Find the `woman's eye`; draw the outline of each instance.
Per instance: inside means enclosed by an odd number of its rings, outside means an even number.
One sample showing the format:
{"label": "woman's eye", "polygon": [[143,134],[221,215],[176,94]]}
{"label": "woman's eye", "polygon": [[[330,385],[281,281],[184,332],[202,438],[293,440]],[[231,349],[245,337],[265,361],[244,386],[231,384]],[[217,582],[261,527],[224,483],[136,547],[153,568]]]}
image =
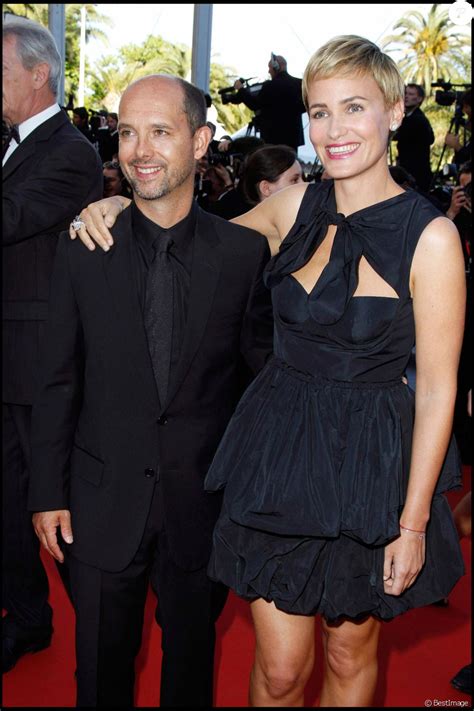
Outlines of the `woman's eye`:
{"label": "woman's eye", "polygon": [[312,118],[318,119],[324,116],[325,114],[325,112],[323,111],[316,111],[312,113]]}
{"label": "woman's eye", "polygon": [[350,104],[348,107],[349,112],[354,113],[354,112],[358,112],[363,110],[363,107],[359,104]]}

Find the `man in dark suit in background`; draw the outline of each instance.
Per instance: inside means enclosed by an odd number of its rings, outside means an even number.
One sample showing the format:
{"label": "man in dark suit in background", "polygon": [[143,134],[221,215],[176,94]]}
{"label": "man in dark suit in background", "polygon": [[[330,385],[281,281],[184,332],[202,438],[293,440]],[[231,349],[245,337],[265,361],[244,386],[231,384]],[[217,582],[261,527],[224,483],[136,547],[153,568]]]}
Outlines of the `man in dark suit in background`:
{"label": "man in dark suit in background", "polygon": [[243,103],[257,113],[256,124],[260,129],[260,134],[265,143],[287,145],[295,149],[304,144],[304,138],[302,122],[302,115],[306,110],[302,97],[302,80],[288,74],[286,60],[281,56],[272,53],[268,68],[271,79],[264,82],[259,93],[254,95],[237,79],[233,87],[239,91],[231,98],[231,103]]}
{"label": "man in dark suit in background", "polygon": [[[59,561],[68,556],[76,615],[78,706],[134,707],[134,661],[140,647],[148,579],[158,597],[156,618],[162,629],[161,706],[175,707],[212,707],[215,622],[223,607],[227,590],[206,577],[212,534],[222,497],[204,493],[203,481],[218,444],[240,395],[242,360],[255,373],[261,369],[272,349],[272,324],[269,292],[264,287],[260,275],[270,255],[265,237],[202,211],[193,200],[195,164],[206,152],[211,136],[202,92],[178,77],[154,75],[135,81],[123,94],[119,110],[120,162],[135,199],[119,216],[113,230],[114,245],[107,251],[89,251],[65,234],[60,238],[52,283],[51,310],[43,361],[43,385],[34,409],[32,435],[33,458],[29,505],[40,541]],[[58,526],[68,546],[57,546]],[[125,198],[110,198],[128,204]]]}
{"label": "man in dark suit in background", "polygon": [[430,123],[420,107],[424,99],[425,93],[421,85],[410,83],[405,87],[405,117],[392,139],[397,141],[398,155],[397,163],[411,174],[415,179],[418,189],[428,192],[432,178],[432,174],[430,162],[430,146],[434,143],[435,137]]}
{"label": "man in dark suit in background", "polygon": [[52,610],[48,603],[48,580],[40,559],[39,547],[26,506],[30,452],[29,438],[32,404],[38,381],[38,350],[46,319],[50,278],[58,234],[84,205],[101,195],[102,177],[100,162],[94,149],[70,123],[56,101],[62,66],[53,38],[47,29],[29,20],[11,15],[6,18],[3,27],[3,118],[9,129],[3,147],[3,508],[3,606],[9,614],[3,618],[2,669],[8,672],[25,652],[42,649],[49,645],[52,631]]}

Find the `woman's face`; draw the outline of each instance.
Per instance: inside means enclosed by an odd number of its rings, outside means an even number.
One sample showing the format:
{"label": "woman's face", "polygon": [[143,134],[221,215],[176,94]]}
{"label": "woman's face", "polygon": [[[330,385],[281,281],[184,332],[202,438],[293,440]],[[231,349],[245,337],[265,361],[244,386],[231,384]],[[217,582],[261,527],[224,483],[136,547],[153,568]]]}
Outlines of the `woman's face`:
{"label": "woman's face", "polygon": [[294,164],[280,175],[276,181],[272,182],[266,180],[260,182],[259,189],[262,201],[271,195],[291,185],[303,182],[302,171],[301,165],[296,159]]}
{"label": "woman's face", "polygon": [[368,74],[350,78],[337,76],[329,79],[315,79],[309,89],[308,98],[310,125],[310,138],[324,168],[332,178],[337,179],[357,176],[375,167],[387,166],[387,151],[389,130],[392,124],[400,125],[404,111],[403,100],[391,109],[387,109],[382,93],[374,79]]}

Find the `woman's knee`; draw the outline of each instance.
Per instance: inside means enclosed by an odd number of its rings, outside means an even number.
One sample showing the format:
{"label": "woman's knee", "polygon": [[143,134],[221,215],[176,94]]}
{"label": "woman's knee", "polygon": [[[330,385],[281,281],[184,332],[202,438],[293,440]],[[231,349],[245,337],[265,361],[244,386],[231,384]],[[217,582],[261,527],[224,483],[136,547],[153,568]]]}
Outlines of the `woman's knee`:
{"label": "woman's knee", "polygon": [[272,659],[262,660],[257,657],[256,662],[257,669],[260,673],[268,693],[271,697],[276,699],[284,697],[299,689],[304,689],[313,669],[314,659],[312,654],[304,660],[300,662],[282,657],[278,659]]}
{"label": "woman's knee", "polygon": [[377,664],[377,652],[378,628],[376,626],[371,630],[366,630],[367,634],[353,634],[353,630],[347,635],[339,633],[334,634],[326,633],[326,641],[325,645],[326,655],[326,661],[329,669],[340,679],[353,679],[363,671],[371,667],[375,668]]}

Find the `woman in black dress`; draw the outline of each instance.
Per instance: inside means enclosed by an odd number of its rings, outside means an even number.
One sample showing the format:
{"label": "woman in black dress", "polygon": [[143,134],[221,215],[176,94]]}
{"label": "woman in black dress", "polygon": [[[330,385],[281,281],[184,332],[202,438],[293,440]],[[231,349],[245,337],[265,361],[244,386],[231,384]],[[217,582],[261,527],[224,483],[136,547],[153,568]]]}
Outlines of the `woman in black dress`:
{"label": "woman in black dress", "polygon": [[[225,487],[223,511],[214,532],[214,548],[208,573],[250,601],[257,638],[256,657],[251,677],[250,704],[254,706],[302,706],[305,687],[314,665],[314,614],[322,614],[326,668],[320,706],[370,706],[377,681],[377,645],[381,621],[446,596],[464,571],[450,509],[441,492],[459,485],[460,467],[455,446],[450,442],[457,369],[464,317],[464,274],[459,238],[452,223],[416,192],[402,190],[391,178],[387,163],[387,140],[403,118],[404,84],[393,61],[368,40],[349,36],[336,38],[317,51],[308,64],[303,82],[313,146],[332,181],[288,188],[235,221],[261,231],[274,245],[275,255],[266,269],[266,284],[272,291],[275,320],[275,357],[247,390],[224,436],[204,484],[209,491]],[[402,378],[416,336],[417,350],[417,400]]]}
{"label": "woman in black dress", "polygon": [[[314,666],[314,615],[322,614],[325,670],[320,706],[371,706],[377,679],[377,646],[382,621],[447,596],[464,570],[452,514],[442,493],[460,484],[460,462],[451,435],[457,369],[463,330],[465,293],[464,266],[459,237],[453,224],[417,193],[401,189],[390,176],[386,159],[389,135],[401,123],[404,111],[404,83],[393,61],[370,41],[352,35],[332,39],[311,57],[303,81],[312,142],[331,181],[291,186],[271,196],[235,221],[266,234],[274,255],[266,270],[266,283],[272,291],[275,321],[274,356],[243,396],[223,438],[204,485],[211,492],[225,487],[223,510],[216,527],[209,574],[250,601],[257,642],[250,688],[250,706],[303,706],[305,685]],[[104,213],[111,220],[123,206],[103,203],[80,214],[101,233]],[[416,397],[402,379],[416,337],[417,361]],[[85,229],[78,233],[87,244]]]}

